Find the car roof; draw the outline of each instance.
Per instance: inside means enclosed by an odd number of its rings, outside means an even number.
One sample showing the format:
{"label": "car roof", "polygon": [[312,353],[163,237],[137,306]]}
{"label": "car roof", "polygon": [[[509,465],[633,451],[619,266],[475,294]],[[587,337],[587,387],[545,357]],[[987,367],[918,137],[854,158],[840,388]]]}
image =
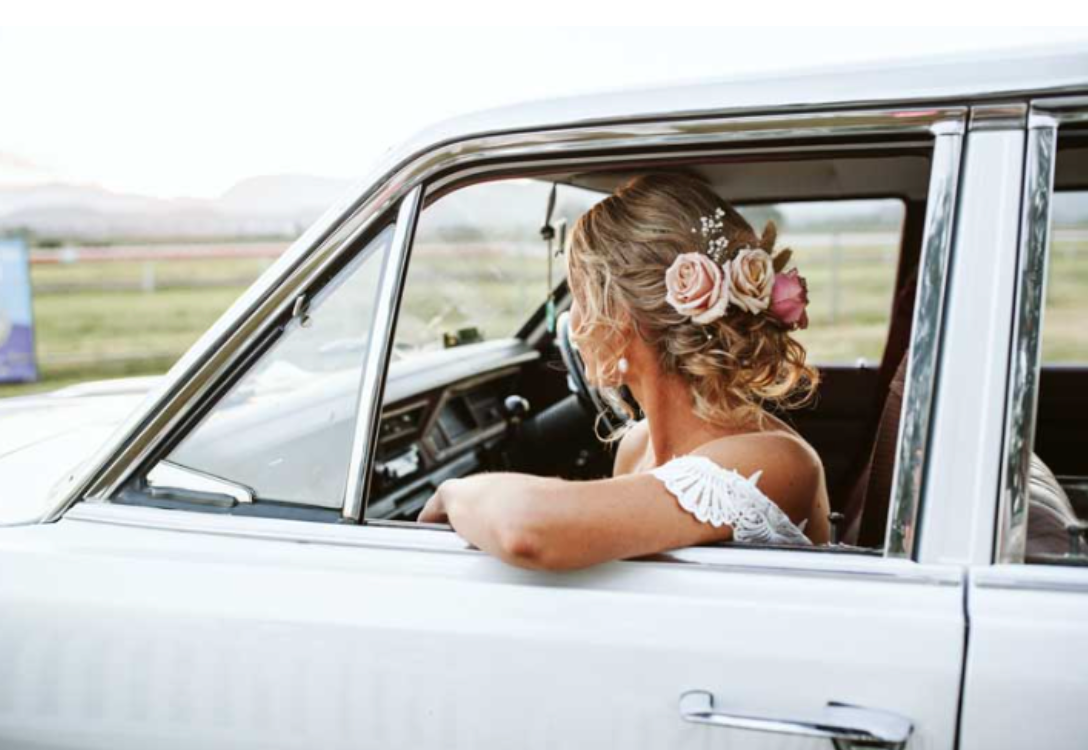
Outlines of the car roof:
{"label": "car roof", "polygon": [[867,107],[885,104],[957,102],[1017,97],[1042,92],[1065,93],[1088,90],[1088,41],[1056,45],[1034,46],[790,70],[741,76],[679,81],[665,85],[620,88],[524,102],[476,111],[444,120],[422,130],[409,140],[418,145],[433,145],[476,135],[652,118],[698,116],[712,114],[800,111],[822,108]]}

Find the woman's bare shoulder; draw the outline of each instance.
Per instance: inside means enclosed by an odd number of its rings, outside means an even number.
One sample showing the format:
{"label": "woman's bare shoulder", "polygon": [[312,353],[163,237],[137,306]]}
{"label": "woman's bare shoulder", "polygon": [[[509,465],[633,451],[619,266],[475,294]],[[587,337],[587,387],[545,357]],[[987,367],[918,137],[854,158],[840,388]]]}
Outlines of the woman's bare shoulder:
{"label": "woman's bare shoulder", "polygon": [[823,466],[818,454],[808,442],[792,433],[776,430],[724,437],[703,445],[693,453],[705,456],[721,466],[733,469],[747,477],[760,470],[759,488],[792,517],[805,517],[816,499],[818,489],[823,480]]}
{"label": "woman's bare shoulder", "polygon": [[648,442],[649,434],[648,426],[645,419],[636,422],[621,438],[617,448],[613,468],[613,476],[619,476],[633,473],[644,456]]}

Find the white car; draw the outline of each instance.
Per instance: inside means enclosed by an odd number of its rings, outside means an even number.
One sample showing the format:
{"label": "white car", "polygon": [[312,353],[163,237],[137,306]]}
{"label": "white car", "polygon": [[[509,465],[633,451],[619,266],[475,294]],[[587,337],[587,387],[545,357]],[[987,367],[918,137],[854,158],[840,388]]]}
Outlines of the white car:
{"label": "white car", "polygon": [[[389,152],[374,173],[300,238],[162,379],[102,383],[0,402],[0,734],[0,748],[662,748],[744,747],[1083,748],[1088,744],[1088,569],[1088,345],[1088,49],[936,60],[616,92],[502,108],[444,122]],[[563,336],[565,226],[633,173],[661,169],[695,171],[751,218],[775,217],[810,281],[812,325],[800,334],[823,377],[819,402],[790,418],[824,458],[838,541],[807,549],[720,543],[563,573],[523,571],[472,548],[448,527],[414,522],[421,505],[443,478],[500,468],[585,478],[608,474],[612,454],[594,435],[595,398]]]}

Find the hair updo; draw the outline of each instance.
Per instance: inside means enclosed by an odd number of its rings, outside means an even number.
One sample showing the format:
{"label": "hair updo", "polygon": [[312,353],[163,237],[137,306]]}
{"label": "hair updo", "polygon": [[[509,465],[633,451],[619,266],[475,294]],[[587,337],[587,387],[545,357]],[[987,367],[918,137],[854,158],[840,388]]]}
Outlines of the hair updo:
{"label": "hair updo", "polygon": [[[721,233],[732,247],[740,243],[772,253],[775,240],[775,225],[769,221],[761,236],[701,178],[688,173],[647,173],[630,179],[580,217],[572,229],[568,260],[571,287],[581,309],[581,324],[571,335],[582,349],[593,341],[595,358],[599,363],[598,380],[604,383],[618,382],[616,365],[626,337],[634,333],[656,351],[663,373],[681,375],[690,386],[695,414],[713,424],[757,423],[762,430],[766,406],[790,409],[808,404],[815,396],[820,374],[806,362],[806,351],[785,326],[768,314],[751,314],[731,304],[724,315],[707,324],[694,323],[666,301],[666,271],[681,253],[706,251],[706,239],[692,232],[703,216],[713,216],[721,208]],[[631,415],[631,410],[610,387],[600,389],[607,399]]]}

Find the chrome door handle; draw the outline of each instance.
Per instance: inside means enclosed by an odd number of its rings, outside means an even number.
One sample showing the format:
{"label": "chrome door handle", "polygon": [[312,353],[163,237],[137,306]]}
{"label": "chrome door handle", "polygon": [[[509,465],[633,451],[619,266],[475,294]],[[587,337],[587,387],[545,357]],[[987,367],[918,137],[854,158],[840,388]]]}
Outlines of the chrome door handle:
{"label": "chrome door handle", "polygon": [[702,690],[692,690],[681,694],[679,705],[681,717],[688,722],[763,732],[830,739],[838,750],[848,750],[857,747],[897,750],[904,748],[913,730],[912,722],[897,714],[830,701],[820,715],[804,719],[784,719],[714,711],[714,699],[712,693]]}

